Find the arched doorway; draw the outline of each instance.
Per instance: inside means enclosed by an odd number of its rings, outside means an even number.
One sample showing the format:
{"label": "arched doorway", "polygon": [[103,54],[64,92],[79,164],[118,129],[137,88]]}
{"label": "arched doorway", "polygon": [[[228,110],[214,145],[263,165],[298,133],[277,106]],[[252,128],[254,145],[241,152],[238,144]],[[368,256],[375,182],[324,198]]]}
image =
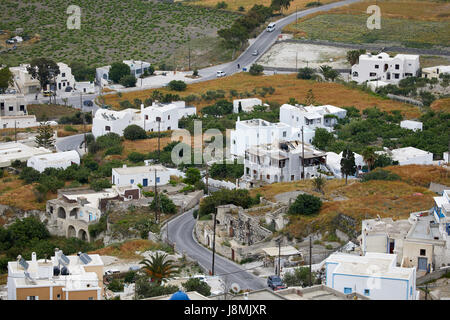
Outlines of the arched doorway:
{"label": "arched doorway", "polygon": [[58,218],[66,219],[66,212],[64,208],[63,207],[59,207],[58,210],[58,214],[57,212]]}
{"label": "arched doorway", "polygon": [[87,241],[88,240],[88,236],[85,230],[81,229],[80,229],[78,233],[78,238],[84,241]]}
{"label": "arched doorway", "polygon": [[77,219],[78,217],[79,208],[75,208],[71,210],[69,214],[69,217],[73,219]]}
{"label": "arched doorway", "polygon": [[67,236],[68,238],[75,237],[76,237],[76,231],[74,227],[73,226],[69,226],[67,230]]}

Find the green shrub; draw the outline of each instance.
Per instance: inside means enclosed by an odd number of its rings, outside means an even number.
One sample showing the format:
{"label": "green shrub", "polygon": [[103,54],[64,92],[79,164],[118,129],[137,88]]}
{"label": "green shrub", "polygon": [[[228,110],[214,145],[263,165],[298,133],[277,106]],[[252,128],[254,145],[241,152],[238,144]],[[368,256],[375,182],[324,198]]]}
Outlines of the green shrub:
{"label": "green shrub", "polygon": [[108,289],[114,292],[120,292],[124,291],[124,283],[122,282],[118,279],[113,279],[108,285]]}
{"label": "green shrub", "polygon": [[310,215],[318,213],[322,205],[322,202],[320,198],[311,195],[305,194],[300,194],[289,208],[288,213],[291,214],[298,215],[296,214],[306,215]]}
{"label": "green shrub", "polygon": [[105,156],[108,155],[121,155],[123,151],[123,146],[121,145],[118,145],[111,147],[106,150],[105,152]]}
{"label": "green shrub", "polygon": [[78,130],[69,125],[68,125],[64,127],[64,130],[68,132],[78,132]]}
{"label": "green shrub", "polygon": [[128,74],[130,75],[126,75],[121,78],[120,77],[119,83],[125,87],[135,87],[136,85],[137,80],[134,75]]}
{"label": "green shrub", "polygon": [[111,188],[111,186],[112,186],[110,181],[105,179],[99,179],[91,182],[90,187],[92,189],[95,191],[100,191],[106,188]]}
{"label": "green shrub", "polygon": [[228,4],[224,1],[220,1],[222,2],[218,2],[216,5],[216,8],[219,9],[224,9],[228,7]]}
{"label": "green shrub", "polygon": [[372,180],[385,180],[390,181],[401,180],[400,176],[396,174],[386,170],[379,168],[376,169],[370,172],[364,174],[361,180],[362,182],[366,182]]}
{"label": "green shrub", "polygon": [[172,214],[176,213],[176,207],[172,200],[165,195],[159,193],[157,199],[158,197],[158,201],[156,203],[156,198],[151,202],[150,207],[151,210],[156,210],[156,205],[158,205],[161,213]]}
{"label": "green shrub", "polygon": [[113,147],[121,144],[122,140],[122,138],[117,134],[112,132],[101,136],[96,139],[96,142],[100,148],[101,149],[105,149]]}
{"label": "green shrub", "polygon": [[259,75],[263,73],[264,69],[264,67],[262,65],[254,64],[250,67],[249,72],[252,75]]}
{"label": "green shrub", "polygon": [[207,283],[203,281],[198,278],[190,278],[189,280],[183,283],[182,284],[186,292],[193,291],[195,291],[207,297],[211,295],[211,288]]}
{"label": "green shrub", "polygon": [[180,80],[171,80],[168,85],[171,90],[178,91],[185,91],[187,86],[185,82]]}
{"label": "green shrub", "polygon": [[138,152],[131,152],[128,156],[128,160],[130,160],[132,162],[137,163],[142,162],[146,159],[146,155]]}
{"label": "green shrub", "polygon": [[146,131],[144,129],[137,125],[128,125],[124,130],[124,134],[123,134],[125,139],[130,140],[146,139],[147,137]]}

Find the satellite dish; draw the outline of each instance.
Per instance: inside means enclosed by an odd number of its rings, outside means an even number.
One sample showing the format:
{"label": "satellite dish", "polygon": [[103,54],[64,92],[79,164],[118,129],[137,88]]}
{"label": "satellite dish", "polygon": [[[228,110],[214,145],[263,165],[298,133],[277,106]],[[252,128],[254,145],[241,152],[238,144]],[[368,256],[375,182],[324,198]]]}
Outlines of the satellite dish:
{"label": "satellite dish", "polygon": [[240,286],[238,285],[240,284],[234,283],[233,283],[231,287],[231,290],[235,293],[239,293],[241,290]]}

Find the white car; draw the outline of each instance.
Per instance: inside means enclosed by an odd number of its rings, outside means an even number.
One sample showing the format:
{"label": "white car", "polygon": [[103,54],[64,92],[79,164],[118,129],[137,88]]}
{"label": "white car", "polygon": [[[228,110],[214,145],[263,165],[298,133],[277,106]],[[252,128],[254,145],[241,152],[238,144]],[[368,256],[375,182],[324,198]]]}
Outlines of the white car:
{"label": "white car", "polygon": [[275,30],[276,24],[272,22],[272,23],[269,24],[266,29],[268,31],[266,32],[271,32]]}
{"label": "white car", "polygon": [[106,271],[105,274],[106,275],[118,274],[121,272],[117,269],[110,269]]}
{"label": "white car", "polygon": [[216,72],[217,77],[222,77],[226,76],[226,73],[223,71],[217,71],[217,74]]}
{"label": "white car", "polygon": [[252,54],[254,56],[256,56],[260,53],[259,52],[257,49],[253,51]]}
{"label": "white car", "polygon": [[191,278],[197,278],[201,280],[199,281],[206,282],[206,276],[204,275],[195,275]]}

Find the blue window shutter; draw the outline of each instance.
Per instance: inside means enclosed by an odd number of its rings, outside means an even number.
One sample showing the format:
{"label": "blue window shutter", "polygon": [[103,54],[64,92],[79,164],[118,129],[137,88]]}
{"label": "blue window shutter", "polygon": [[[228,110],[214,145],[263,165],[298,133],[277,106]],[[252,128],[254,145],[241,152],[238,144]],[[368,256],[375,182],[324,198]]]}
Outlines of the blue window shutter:
{"label": "blue window shutter", "polygon": [[347,294],[351,294],[352,293],[352,289],[347,287],[344,287],[344,293]]}

